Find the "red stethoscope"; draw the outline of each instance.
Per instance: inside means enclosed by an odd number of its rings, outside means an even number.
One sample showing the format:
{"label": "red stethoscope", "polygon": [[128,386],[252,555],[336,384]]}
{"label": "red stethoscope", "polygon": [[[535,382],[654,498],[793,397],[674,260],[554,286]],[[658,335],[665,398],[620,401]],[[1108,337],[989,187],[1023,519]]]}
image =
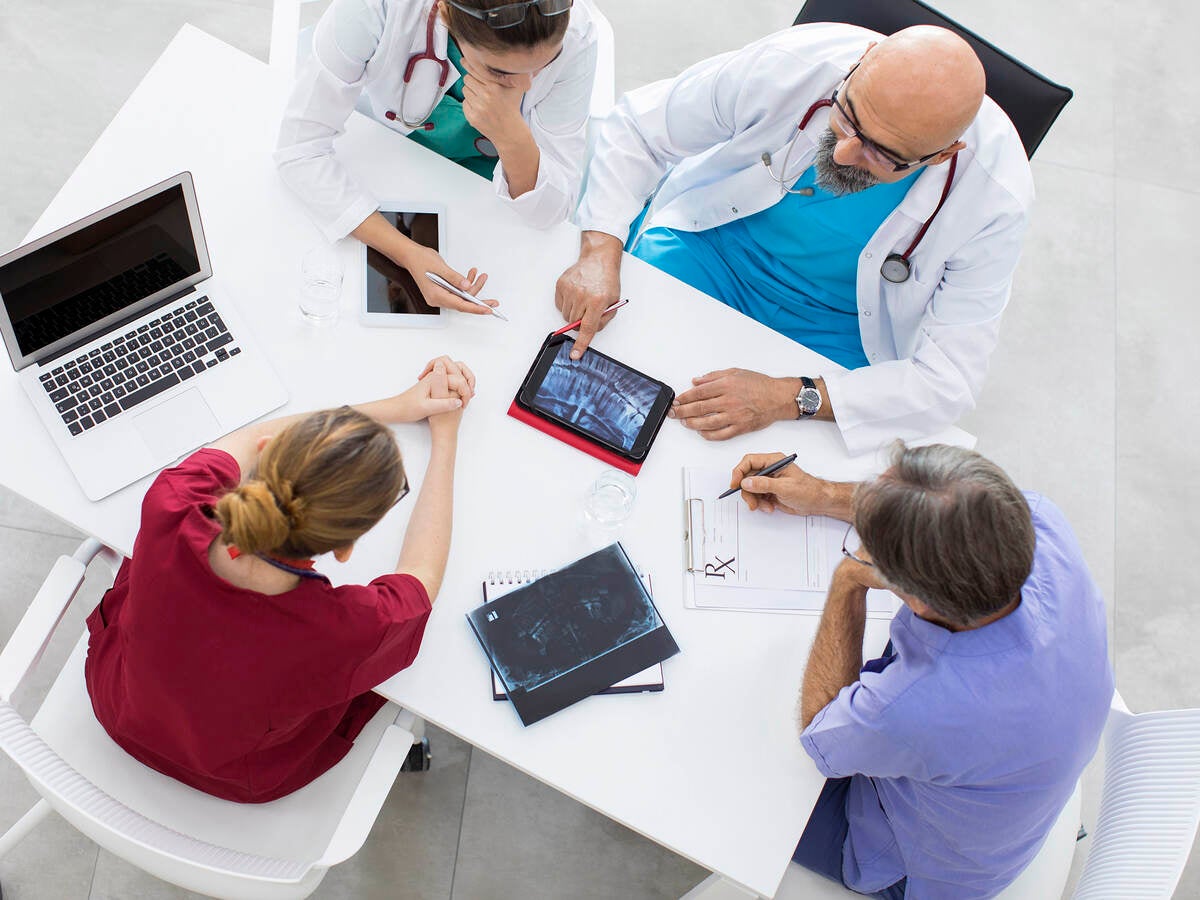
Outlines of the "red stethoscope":
{"label": "red stethoscope", "polygon": [[[436,2],[429,12],[426,23],[425,45],[423,50],[410,56],[405,67],[398,110],[387,110],[384,115],[390,121],[399,120],[405,127],[427,131],[432,131],[436,125],[429,119],[442,97],[442,90],[449,78],[451,67],[448,59],[438,57],[434,49],[434,37],[438,11]],[[404,102],[415,70],[420,62],[431,62],[438,66],[439,73],[433,101],[422,115],[414,120],[408,119],[404,113]],[[499,155],[493,143],[485,137],[481,136],[475,139],[474,144],[477,151],[483,156],[495,158]]]}
{"label": "red stethoscope", "polygon": [[[881,265],[880,271],[882,277],[892,283],[901,284],[909,279],[911,272],[910,257],[923,238],[946,201],[956,172],[957,154],[950,158],[947,175],[939,202],[931,215],[927,218],[906,250],[902,253],[890,252]],[[786,150],[781,174],[777,176],[771,169],[771,155],[765,152],[761,158],[772,178],[777,181],[785,192],[791,193],[786,176],[789,161],[797,140],[817,110],[833,106],[833,98],[824,98],[812,104],[800,122],[796,132]]]}

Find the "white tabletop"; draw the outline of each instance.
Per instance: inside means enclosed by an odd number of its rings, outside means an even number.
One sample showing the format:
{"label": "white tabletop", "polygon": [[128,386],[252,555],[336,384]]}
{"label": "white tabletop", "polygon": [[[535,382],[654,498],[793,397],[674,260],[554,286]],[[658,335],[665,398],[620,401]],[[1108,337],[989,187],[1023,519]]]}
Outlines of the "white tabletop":
{"label": "white tabletop", "polygon": [[[462,422],[453,544],[447,574],[416,663],[381,686],[379,691],[432,722],[673,850],[765,896],[774,894],[823,781],[796,738],[796,699],[816,617],[688,610],[682,607],[682,465],[729,467],[747,451],[796,450],[803,466],[826,477],[855,478],[879,469],[883,455],[849,459],[834,424],[780,423],[763,432],[714,445],[668,420],[638,480],[637,508],[620,536],[633,559],[652,573],[656,603],[683,652],[664,663],[664,693],[592,698],[525,729],[509,705],[491,700],[487,663],[463,615],[481,601],[480,585],[490,570],[560,566],[594,548],[580,516],[583,492],[604,466],[504,415],[544,335],[562,323],[552,303],[555,279],[577,254],[577,230],[567,225],[543,233],[526,227],[496,200],[489,184],[357,114],[338,148],[351,169],[381,199],[439,202],[449,207],[447,260],[463,269],[475,264],[491,274],[487,292],[502,300],[512,322],[457,315],[445,330],[364,329],[356,319],[362,278],[352,240],[339,246],[347,264],[340,322],[321,330],[301,322],[296,310],[300,255],[322,239],[275,174],[270,155],[288,86],[263,64],[191,27],[183,28],[33,228],[34,237],[186,168],[193,173],[216,277],[234,300],[291,392],[287,413],[374,398],[407,387],[430,357],[446,352],[469,363],[478,375],[478,395]],[[634,259],[625,259],[622,292],[632,301],[600,336],[595,346],[683,391],[695,374],[736,365],[776,374],[829,371],[822,358]],[[84,498],[7,367],[0,367],[0,407],[12,437],[0,444],[0,481],[58,517],[126,553],[131,547],[147,479],[97,504]],[[349,564],[319,563],[336,582],[364,581],[392,568],[411,504],[402,504],[360,542]],[[412,424],[397,429],[411,479],[418,484],[429,452],[426,428]],[[884,648],[887,623],[868,623],[867,652]],[[940,437],[969,445],[970,436],[953,429]]]}

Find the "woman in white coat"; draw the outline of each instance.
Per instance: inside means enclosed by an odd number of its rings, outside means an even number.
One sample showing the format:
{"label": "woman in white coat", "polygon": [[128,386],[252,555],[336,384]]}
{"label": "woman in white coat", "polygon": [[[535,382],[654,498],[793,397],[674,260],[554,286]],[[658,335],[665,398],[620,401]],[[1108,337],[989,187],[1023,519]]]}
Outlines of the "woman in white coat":
{"label": "woman in white coat", "polygon": [[565,220],[575,206],[579,190],[596,57],[595,34],[585,3],[567,0],[335,0],[315,28],[312,52],[302,65],[282,123],[275,160],[284,182],[300,197],[327,239],[333,241],[351,234],[409,271],[430,305],[483,314],[488,311],[453,296],[422,276],[431,271],[476,295],[487,278],[473,268],[466,276],[448,266],[438,253],[404,236],[378,212],[378,204],[342,166],[332,144],[354,108],[493,181],[497,195],[540,228]]}

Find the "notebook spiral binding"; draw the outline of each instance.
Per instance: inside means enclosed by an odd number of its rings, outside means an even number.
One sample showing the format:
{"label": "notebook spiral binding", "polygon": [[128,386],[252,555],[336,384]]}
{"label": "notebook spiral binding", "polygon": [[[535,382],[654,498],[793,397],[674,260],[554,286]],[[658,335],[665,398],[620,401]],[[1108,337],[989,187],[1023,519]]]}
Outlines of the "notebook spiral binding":
{"label": "notebook spiral binding", "polygon": [[[527,584],[552,573],[555,569],[506,569],[502,570],[489,570],[487,577],[487,585]],[[639,577],[645,577],[646,573],[640,566],[635,569]]]}

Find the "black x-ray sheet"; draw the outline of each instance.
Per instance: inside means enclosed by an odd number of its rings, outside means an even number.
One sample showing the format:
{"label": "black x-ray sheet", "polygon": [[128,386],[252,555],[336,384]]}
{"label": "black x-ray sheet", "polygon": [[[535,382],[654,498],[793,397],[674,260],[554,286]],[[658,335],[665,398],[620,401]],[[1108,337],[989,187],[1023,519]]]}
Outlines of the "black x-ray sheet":
{"label": "black x-ray sheet", "polygon": [[471,611],[466,616],[522,721],[527,726],[676,654],[679,648],[658,613],[649,594],[620,543],[615,543]]}

